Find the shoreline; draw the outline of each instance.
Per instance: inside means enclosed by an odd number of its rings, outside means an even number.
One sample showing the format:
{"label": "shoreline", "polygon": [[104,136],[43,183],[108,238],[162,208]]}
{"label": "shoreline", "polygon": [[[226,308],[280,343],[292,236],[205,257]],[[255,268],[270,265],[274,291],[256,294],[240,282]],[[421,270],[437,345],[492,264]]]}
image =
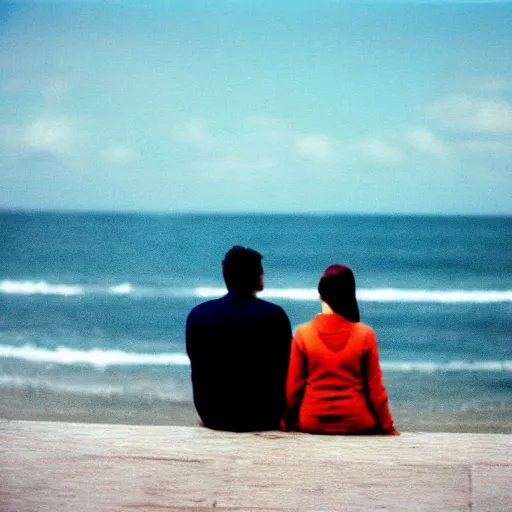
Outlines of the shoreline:
{"label": "shoreline", "polygon": [[[45,421],[73,423],[161,426],[177,426],[198,427],[200,422],[192,402],[162,400],[142,401],[121,399],[117,396],[107,399],[103,397],[66,395],[39,392],[35,395],[12,390],[0,390],[0,419],[12,421]],[[428,410],[391,402],[391,409],[396,428],[401,432],[424,432],[512,434],[512,406],[493,407],[478,409],[473,408],[465,411],[455,410]]]}

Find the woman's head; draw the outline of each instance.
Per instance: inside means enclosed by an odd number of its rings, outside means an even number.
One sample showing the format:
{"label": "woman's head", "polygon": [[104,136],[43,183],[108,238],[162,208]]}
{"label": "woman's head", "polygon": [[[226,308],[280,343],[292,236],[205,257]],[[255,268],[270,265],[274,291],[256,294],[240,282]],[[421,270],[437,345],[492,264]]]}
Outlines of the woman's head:
{"label": "woman's head", "polygon": [[338,264],[334,264],[329,266],[324,272],[321,277],[318,286],[318,291],[322,300],[329,305],[334,312],[353,322],[359,322],[360,318],[359,310],[356,298],[356,288],[355,279],[352,270],[346,266]]}

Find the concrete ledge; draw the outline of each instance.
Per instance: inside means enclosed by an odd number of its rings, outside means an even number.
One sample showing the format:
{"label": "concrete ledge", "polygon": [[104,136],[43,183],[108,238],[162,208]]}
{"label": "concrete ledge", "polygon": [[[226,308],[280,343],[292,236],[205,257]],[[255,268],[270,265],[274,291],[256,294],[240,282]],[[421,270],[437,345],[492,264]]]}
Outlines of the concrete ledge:
{"label": "concrete ledge", "polygon": [[413,511],[511,511],[512,505],[512,435],[492,434],[405,433],[398,437],[318,436],[304,434],[275,432],[234,434],[193,427],[166,427],[11,421],[2,420],[0,424],[0,506],[1,512],[118,511],[316,511],[321,512],[382,510]]}

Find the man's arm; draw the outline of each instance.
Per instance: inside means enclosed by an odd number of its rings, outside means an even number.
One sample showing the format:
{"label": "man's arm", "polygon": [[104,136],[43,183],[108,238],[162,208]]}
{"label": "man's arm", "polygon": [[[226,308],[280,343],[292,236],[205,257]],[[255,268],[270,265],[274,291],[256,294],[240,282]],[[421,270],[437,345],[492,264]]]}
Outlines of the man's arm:
{"label": "man's arm", "polygon": [[291,351],[286,384],[286,397],[287,403],[285,412],[281,421],[281,428],[285,431],[294,429],[297,425],[300,407],[304,393],[307,375],[307,360],[305,355],[300,348],[298,334],[292,340]]}
{"label": "man's arm", "polygon": [[284,363],[284,373],[286,379],[286,373],[287,373],[291,350],[292,332],[291,325],[288,317],[284,310],[281,309],[281,313],[279,323],[279,335],[280,343],[282,346],[282,359]]}

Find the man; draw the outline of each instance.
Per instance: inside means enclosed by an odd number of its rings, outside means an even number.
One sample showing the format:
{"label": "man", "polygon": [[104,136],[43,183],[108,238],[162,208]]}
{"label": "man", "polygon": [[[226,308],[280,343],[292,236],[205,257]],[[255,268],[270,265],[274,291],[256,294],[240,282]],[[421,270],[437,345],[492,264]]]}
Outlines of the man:
{"label": "man", "polygon": [[256,297],[257,292],[263,290],[263,280],[262,255],[251,249],[235,245],[225,256],[223,263],[223,276],[229,293],[221,298],[208,301],[197,306],[191,311],[187,319],[186,332],[187,353],[191,362],[191,374],[195,407],[204,425],[212,429],[232,431],[260,431],[277,429],[286,404],[285,389],[292,334],[289,319],[281,307]]}

